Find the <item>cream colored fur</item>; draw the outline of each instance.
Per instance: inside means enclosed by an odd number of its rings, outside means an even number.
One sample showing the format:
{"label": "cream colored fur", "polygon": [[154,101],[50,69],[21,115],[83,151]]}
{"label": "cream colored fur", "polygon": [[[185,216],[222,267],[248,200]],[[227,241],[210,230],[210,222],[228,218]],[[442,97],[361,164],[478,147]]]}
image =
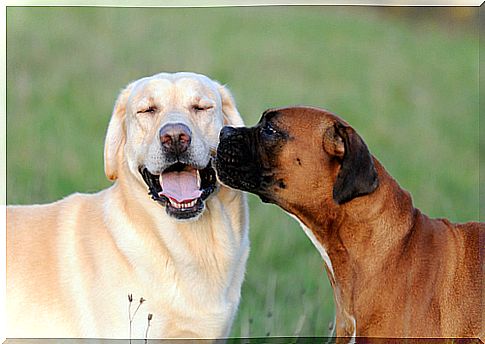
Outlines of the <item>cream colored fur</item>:
{"label": "cream colored fur", "polygon": [[[204,212],[194,221],[178,221],[168,216],[164,208],[150,198],[147,187],[137,170],[140,163],[157,165],[161,159],[157,134],[162,124],[175,120],[186,124],[192,129],[194,156],[201,164],[207,163],[218,142],[218,134],[223,124],[239,126],[243,124],[229,91],[224,87],[202,75],[190,73],[163,74],[132,82],[120,95],[116,103],[107,133],[105,149],[105,173],[114,183],[111,187],[95,194],[74,194],[52,204],[25,206],[8,206],[7,214],[7,338],[32,337],[129,338],[128,294],[133,294],[132,314],[142,296],[146,300],[141,306],[133,322],[132,338],[144,338],[149,313],[153,314],[148,338],[214,338],[227,336],[237,309],[249,249],[247,204],[244,194],[221,186],[206,202]],[[157,105],[159,112],[151,117],[137,114],[140,108],[153,103]],[[195,113],[191,107],[199,102],[212,107],[203,113]]]}

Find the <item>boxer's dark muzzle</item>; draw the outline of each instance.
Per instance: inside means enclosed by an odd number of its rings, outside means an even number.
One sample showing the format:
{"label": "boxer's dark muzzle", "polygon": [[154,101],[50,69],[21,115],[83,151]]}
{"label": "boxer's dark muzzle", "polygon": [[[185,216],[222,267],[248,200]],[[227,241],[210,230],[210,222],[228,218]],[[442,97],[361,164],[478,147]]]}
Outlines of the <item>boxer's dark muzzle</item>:
{"label": "boxer's dark muzzle", "polygon": [[259,189],[262,179],[260,171],[261,165],[260,159],[254,146],[254,130],[246,128],[239,128],[225,127],[221,130],[220,137],[220,141],[217,152],[215,164],[219,179],[228,186],[250,192],[255,192]]}
{"label": "boxer's dark muzzle", "polygon": [[282,184],[275,174],[277,167],[277,148],[284,144],[285,135],[276,131],[263,118],[257,125],[251,128],[240,127],[242,128],[224,127],[220,133],[220,139],[215,162],[216,171],[220,181],[230,187],[253,193],[259,196],[263,202],[273,202],[274,188]]}

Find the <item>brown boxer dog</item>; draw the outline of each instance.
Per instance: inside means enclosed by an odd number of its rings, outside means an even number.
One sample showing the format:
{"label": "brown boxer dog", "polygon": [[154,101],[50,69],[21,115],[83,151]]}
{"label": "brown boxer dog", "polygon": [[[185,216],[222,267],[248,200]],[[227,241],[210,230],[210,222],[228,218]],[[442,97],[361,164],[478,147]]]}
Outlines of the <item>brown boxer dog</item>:
{"label": "brown boxer dog", "polygon": [[445,219],[431,219],[414,208],[410,194],[402,189],[371,154],[361,137],[341,118],[324,110],[311,107],[289,107],[267,110],[257,125],[251,128],[224,127],[220,134],[216,165],[219,179],[227,186],[257,194],[264,202],[274,203],[297,218],[325,261],[328,276],[334,291],[337,336],[390,337],[483,337],[483,258],[485,223],[454,224]]}

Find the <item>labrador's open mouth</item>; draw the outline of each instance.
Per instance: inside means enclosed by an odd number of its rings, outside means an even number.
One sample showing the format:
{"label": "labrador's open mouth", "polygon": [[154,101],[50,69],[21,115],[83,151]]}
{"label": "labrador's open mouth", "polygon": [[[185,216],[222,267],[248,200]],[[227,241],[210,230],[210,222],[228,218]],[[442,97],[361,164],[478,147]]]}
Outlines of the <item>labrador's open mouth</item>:
{"label": "labrador's open mouth", "polygon": [[156,201],[165,206],[168,214],[178,219],[189,219],[197,216],[204,210],[204,201],[216,190],[216,176],[215,171],[211,166],[210,162],[204,169],[197,169],[192,166],[181,163],[176,163],[167,168],[159,175],[155,175],[149,172],[147,168],[142,165],[139,169],[142,176],[149,189],[149,195]]}

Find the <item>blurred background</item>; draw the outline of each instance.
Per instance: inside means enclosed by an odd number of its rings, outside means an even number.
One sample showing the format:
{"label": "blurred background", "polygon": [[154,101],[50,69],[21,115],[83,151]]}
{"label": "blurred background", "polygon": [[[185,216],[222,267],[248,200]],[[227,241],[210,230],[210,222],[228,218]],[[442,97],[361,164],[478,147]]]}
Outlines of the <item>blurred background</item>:
{"label": "blurred background", "polygon": [[[323,107],[343,117],[362,135],[372,152],[405,189],[411,191],[416,206],[433,217],[447,217],[454,221],[479,220],[478,79],[478,8],[416,8],[292,6],[287,7],[193,8],[97,8],[7,7],[7,204],[47,203],[75,192],[95,192],[110,185],[103,173],[103,140],[117,92],[131,80],[163,71],[195,71],[225,83],[232,92],[247,125],[254,125],[268,107],[303,104]],[[319,254],[296,223],[279,209],[250,195],[251,234],[252,247],[239,312],[232,331],[232,336],[307,336],[326,335],[334,314],[333,295]]]}

